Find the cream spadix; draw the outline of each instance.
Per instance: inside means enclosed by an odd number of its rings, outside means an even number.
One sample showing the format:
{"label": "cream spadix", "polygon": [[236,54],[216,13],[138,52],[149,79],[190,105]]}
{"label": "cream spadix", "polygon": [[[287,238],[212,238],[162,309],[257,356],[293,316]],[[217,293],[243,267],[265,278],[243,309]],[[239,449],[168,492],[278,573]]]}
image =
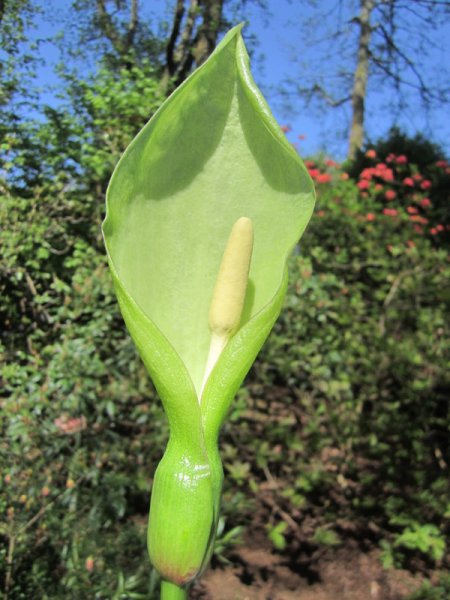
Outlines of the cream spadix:
{"label": "cream spadix", "polygon": [[253,245],[253,225],[251,219],[242,216],[235,223],[231,231],[222,259],[216,281],[210,307],[208,322],[211,333],[210,347],[200,394],[200,399],[207,380],[222,351],[229,340],[238,329],[240,324],[246,295]]}

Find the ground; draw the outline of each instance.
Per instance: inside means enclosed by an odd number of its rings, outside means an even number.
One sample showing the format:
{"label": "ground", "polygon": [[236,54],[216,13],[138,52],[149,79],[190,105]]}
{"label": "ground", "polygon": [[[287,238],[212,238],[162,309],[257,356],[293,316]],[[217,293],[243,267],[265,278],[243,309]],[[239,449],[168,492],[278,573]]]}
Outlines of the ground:
{"label": "ground", "polygon": [[338,549],[328,548],[314,558],[315,564],[311,564],[311,558],[301,553],[288,559],[272,551],[266,541],[262,539],[246,540],[246,545],[236,549],[232,557],[232,564],[209,569],[191,591],[191,599],[196,600],[403,600],[421,585],[422,575],[396,569],[385,570],[381,564],[378,550],[362,551],[356,543],[351,542],[347,545]]}

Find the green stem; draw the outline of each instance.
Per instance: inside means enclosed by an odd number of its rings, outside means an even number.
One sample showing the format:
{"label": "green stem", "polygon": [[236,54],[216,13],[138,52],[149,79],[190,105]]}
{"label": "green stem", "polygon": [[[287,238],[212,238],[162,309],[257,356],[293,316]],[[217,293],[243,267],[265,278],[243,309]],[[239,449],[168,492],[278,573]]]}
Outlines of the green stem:
{"label": "green stem", "polygon": [[188,597],[186,588],[180,587],[168,581],[162,580],[161,585],[161,593],[160,600],[187,600]]}

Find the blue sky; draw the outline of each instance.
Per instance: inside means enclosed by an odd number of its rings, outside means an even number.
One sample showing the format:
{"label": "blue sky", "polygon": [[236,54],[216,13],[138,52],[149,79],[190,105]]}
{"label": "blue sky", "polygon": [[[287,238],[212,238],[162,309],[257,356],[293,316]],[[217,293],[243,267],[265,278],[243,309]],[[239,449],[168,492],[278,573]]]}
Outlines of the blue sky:
{"label": "blue sky", "polygon": [[[295,94],[289,95],[289,108],[284,105],[282,92],[293,91],[287,80],[293,84],[304,81],[312,66],[332,75],[340,66],[341,57],[338,47],[322,65],[317,66],[317,61],[320,56],[315,48],[309,46],[302,34],[302,23],[314,13],[302,2],[283,0],[267,0],[268,12],[262,11],[251,2],[247,2],[244,16],[247,22],[243,37],[257,40],[253,50],[253,70],[256,81],[265,94],[277,119],[281,124],[290,126],[289,139],[298,146],[301,155],[306,156],[321,152],[327,153],[338,159],[344,158],[347,145],[347,130],[346,126],[350,113],[348,109],[338,110],[330,108],[324,111],[306,109]],[[410,134],[420,131],[443,146],[446,152],[450,153],[450,124],[448,116],[448,107],[440,107],[426,115],[412,95],[407,96],[405,109],[395,115],[392,106],[395,95],[387,90],[372,85],[369,89],[366,124],[368,137],[374,140],[385,134],[395,121]],[[430,47],[429,57],[424,62],[423,78],[427,80],[439,72],[439,76],[449,78],[450,32],[450,23],[436,23],[433,39],[436,47]],[[50,38],[70,26],[70,0],[49,0],[43,7],[43,14],[36,19],[37,27],[33,33],[33,38]],[[49,42],[40,44],[39,54],[45,63],[38,67],[38,81],[45,100],[51,104],[57,102],[55,95],[58,79],[54,72],[54,67],[60,59],[55,46]],[[153,22],[153,26],[165,19],[170,22],[175,0],[157,0],[149,3],[142,0],[143,11]],[[330,16],[323,21],[323,28],[334,28],[336,13],[332,9],[338,4],[336,0],[324,0],[318,3],[320,10]],[[348,0],[342,4],[349,9],[354,1]],[[341,15],[344,23],[351,12]]]}

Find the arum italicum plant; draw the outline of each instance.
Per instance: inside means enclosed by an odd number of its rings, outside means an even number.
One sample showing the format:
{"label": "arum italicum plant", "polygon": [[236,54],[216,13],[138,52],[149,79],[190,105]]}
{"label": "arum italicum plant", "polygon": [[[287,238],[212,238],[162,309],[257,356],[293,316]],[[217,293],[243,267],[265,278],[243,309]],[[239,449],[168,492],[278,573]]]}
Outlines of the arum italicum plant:
{"label": "arum italicum plant", "polygon": [[314,206],[314,186],[301,160],[285,138],[251,76],[240,25],[229,32],[210,57],[168,99],[128,147],[114,171],[107,193],[107,212],[103,232],[115,288],[124,320],[161,398],[170,426],[170,440],[153,479],[147,543],[151,561],[162,577],[162,599],[187,598],[187,586],[205,569],[212,552],[219,512],[223,472],[218,449],[218,434],[231,402],[280,312],[287,285],[287,258],[304,231]]}

